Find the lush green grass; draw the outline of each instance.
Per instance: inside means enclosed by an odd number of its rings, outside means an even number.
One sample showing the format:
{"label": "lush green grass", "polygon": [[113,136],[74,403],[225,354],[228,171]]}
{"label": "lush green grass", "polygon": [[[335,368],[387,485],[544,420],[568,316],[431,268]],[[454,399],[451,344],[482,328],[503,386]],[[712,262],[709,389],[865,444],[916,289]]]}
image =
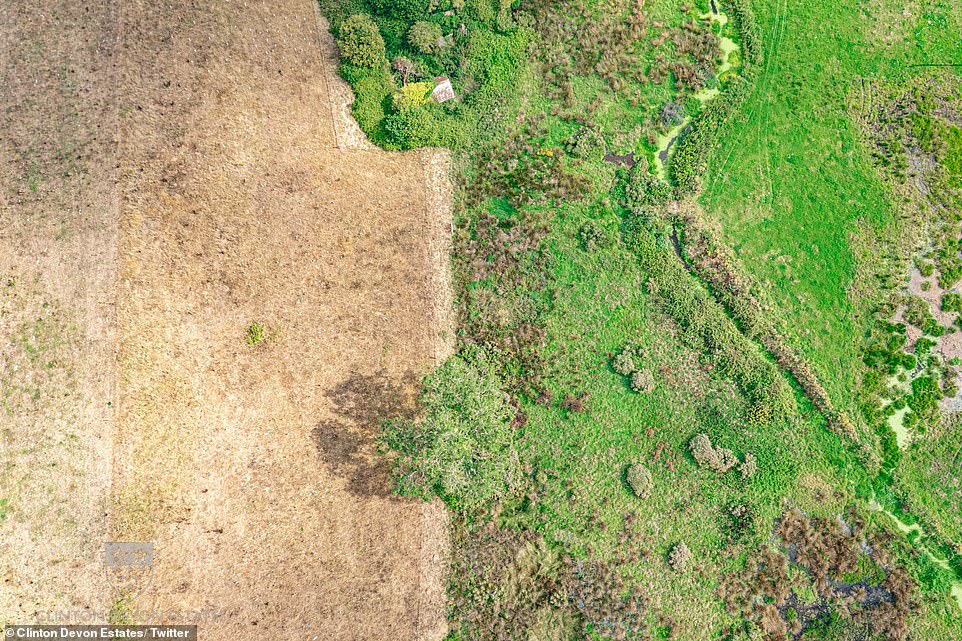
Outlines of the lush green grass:
{"label": "lush green grass", "polygon": [[[466,535],[489,517],[511,530],[543,535],[551,547],[582,559],[612,559],[624,554],[624,518],[634,512],[641,544],[617,570],[653,600],[646,616],[653,629],[665,631],[663,615],[675,618],[675,639],[704,639],[731,621],[713,595],[719,580],[756,544],[767,541],[786,500],[813,515],[834,515],[876,493],[895,499],[891,485],[870,477],[845,440],[825,430],[825,419],[795,387],[789,387],[762,349],[741,334],[700,282],[676,261],[668,237],[643,231],[648,242],[625,247],[622,230],[635,217],[621,208],[624,175],[597,159],[582,161],[564,154],[565,141],[587,122],[597,127],[615,153],[650,153],[661,106],[686,97],[668,82],[629,84],[629,92],[617,92],[597,73],[574,73],[566,105],[543,86],[535,57],[519,55],[521,42],[540,37],[532,25],[506,29],[490,3],[474,2],[466,12],[469,35],[455,51],[461,58],[455,74],[450,60],[420,58],[450,75],[463,102],[429,107],[448,127],[465,133],[444,144],[466,150],[463,181],[470,195],[461,204],[456,258],[462,342],[496,348],[510,407],[498,427],[517,429],[516,451],[526,471],[527,495],[513,498],[500,473],[464,487],[491,488],[477,509],[462,510]],[[876,44],[856,4],[797,6],[768,0],[756,4],[765,58],[744,110],[709,165],[703,201],[775,304],[775,313],[812,361],[837,405],[853,406],[866,302],[846,297],[857,267],[848,241],[858,222],[885,226],[892,217],[885,190],[845,108],[857,77],[902,72],[892,57],[922,56],[898,43]],[[492,173],[527,162],[534,170],[504,174],[521,182],[549,167],[584,179],[583,199],[548,196],[515,211],[509,193],[492,193]],[[391,146],[384,124],[391,115],[395,80],[382,71],[343,70],[357,90],[356,116],[373,140]],[[697,466],[688,452],[689,440],[706,432],[716,446],[758,457],[758,473],[746,482],[733,470],[722,476]],[[610,366],[611,357],[626,344],[641,345],[656,384],[651,392],[637,393]],[[748,372],[769,371],[791,405],[768,421],[747,419],[757,402]],[[753,532],[732,546],[725,511],[733,503],[750,503],[759,515]],[[646,6],[650,18],[671,28],[707,9],[707,2],[684,13],[672,2],[660,0]],[[468,446],[467,463],[432,460],[431,473],[483,474],[483,448]],[[627,466],[642,463],[652,472],[656,489],[648,499],[635,498],[624,481]],[[379,17],[389,54],[413,55],[403,37],[408,24]],[[672,571],[665,562],[669,548],[684,540],[696,560],[690,573]],[[898,553],[924,585],[945,578],[901,548]],[[612,241],[588,251],[578,236],[589,219]],[[934,631],[946,624],[932,604],[945,593],[932,589],[920,625]],[[461,439],[440,420],[446,408],[433,404],[427,422],[440,438]],[[942,48],[948,41],[925,23],[913,37]],[[540,118],[535,134],[511,135],[520,115]],[[650,27],[637,55],[653,59],[659,27]],[[403,452],[417,460],[420,425],[406,424],[413,446]],[[720,353],[754,366],[725,370]],[[445,498],[458,509],[468,504],[452,489]],[[605,4],[586,3],[585,8],[604,18]],[[547,229],[543,240],[527,245],[539,225]],[[511,185],[507,189],[537,191],[538,185]],[[529,340],[534,328],[545,333],[543,342]],[[697,303],[698,310],[678,309],[685,300]],[[512,353],[515,332],[525,346]],[[544,157],[564,159],[555,166]],[[503,246],[517,244],[517,255]]]}
{"label": "lush green grass", "polygon": [[[860,343],[867,300],[851,300],[846,293],[857,273],[850,241],[859,221],[872,226],[888,225],[892,215],[888,195],[861,143],[847,104],[850,94],[861,90],[863,78],[912,72],[907,64],[960,59],[960,41],[947,35],[960,32],[958,5],[928,3],[907,43],[882,43],[884,30],[895,28],[897,17],[890,6],[879,12],[884,23],[873,25],[860,4],[852,1],[791,4],[778,0],[759,0],[754,3],[765,55],[755,89],[715,156],[706,177],[702,201],[710,215],[721,221],[728,241],[774,300],[786,329],[811,360],[831,395],[842,407],[852,408],[857,380]],[[932,27],[932,23],[945,25],[945,31]]]}
{"label": "lush green grass", "polygon": [[[840,438],[824,430],[821,416],[798,417],[754,426],[744,420],[748,402],[733,384],[705,370],[709,361],[683,343],[678,327],[663,314],[644,286],[645,276],[631,253],[619,245],[589,253],[578,246],[578,231],[586,219],[595,218],[614,232],[619,222],[617,216],[601,206],[564,206],[546,243],[552,257],[557,296],[547,319],[548,388],[555,402],[546,405],[530,404],[523,453],[537,468],[543,494],[534,519],[546,538],[583,552],[589,548],[602,555],[617,548],[624,514],[637,512],[650,555],[626,569],[634,578],[654,588],[678,622],[678,638],[695,640],[706,627],[716,629],[726,618],[712,594],[725,563],[721,560],[725,539],[723,509],[731,502],[751,502],[759,511],[759,541],[767,538],[768,525],[782,511],[785,497],[815,514],[836,514],[868,479]],[[687,451],[688,440],[698,432],[708,433],[715,444],[758,456],[759,472],[747,483],[733,470],[723,476],[697,467]],[[648,394],[637,394],[609,366],[610,356],[629,342],[645,346],[645,367],[657,372],[657,387]],[[695,576],[677,576],[664,562],[669,547],[681,540],[687,541],[701,569]],[[626,467],[641,462],[651,469],[656,487],[649,500],[634,498],[623,480]],[[585,394],[587,411],[573,414],[558,406],[557,400],[567,395]]]}

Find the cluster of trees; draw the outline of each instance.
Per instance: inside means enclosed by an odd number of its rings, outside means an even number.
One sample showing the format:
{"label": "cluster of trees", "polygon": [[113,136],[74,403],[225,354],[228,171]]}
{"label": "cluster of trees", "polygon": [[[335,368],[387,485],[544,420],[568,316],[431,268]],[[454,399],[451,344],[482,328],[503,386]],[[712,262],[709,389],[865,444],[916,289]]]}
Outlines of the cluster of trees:
{"label": "cluster of trees", "polygon": [[[373,139],[385,147],[407,149],[425,146],[443,146],[455,149],[467,146],[468,142],[493,131],[485,119],[501,119],[505,114],[505,106],[512,102],[511,91],[518,81],[518,69],[526,62],[529,32],[516,26],[510,18],[510,5],[498,0],[400,0],[396,2],[368,0],[368,12],[339,17],[336,9],[332,12],[342,61],[342,74],[352,85],[356,95],[355,114],[361,127]],[[454,86],[456,98],[441,104],[431,101],[410,101],[413,90],[408,90],[400,101],[388,97],[414,83],[429,83],[433,89],[435,77],[447,76]]]}

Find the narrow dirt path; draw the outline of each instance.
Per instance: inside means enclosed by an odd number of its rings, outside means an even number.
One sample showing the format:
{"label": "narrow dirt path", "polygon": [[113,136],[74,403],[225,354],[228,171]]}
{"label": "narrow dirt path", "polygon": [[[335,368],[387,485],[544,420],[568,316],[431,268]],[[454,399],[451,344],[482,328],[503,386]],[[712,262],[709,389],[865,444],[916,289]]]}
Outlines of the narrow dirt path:
{"label": "narrow dirt path", "polygon": [[[151,584],[133,603],[140,610],[218,610],[220,620],[202,625],[204,639],[440,639],[445,633],[443,577],[447,534],[444,508],[392,497],[385,462],[374,450],[373,436],[382,417],[413,412],[418,377],[447,355],[452,337],[447,254],[451,226],[447,157],[439,152],[387,154],[366,143],[349,116],[350,95],[336,75],[334,45],[312,0],[176,2],[172,0],[128,0],[97,11],[77,2],[3,8],[0,47],[20,50],[0,82],[23,87],[37,104],[59,104],[57,62],[42,55],[33,67],[51,79],[48,87],[12,78],[18,64],[73,37],[60,16],[69,15],[76,30],[117,46],[89,50],[90,79],[77,90],[85,101],[100,90],[107,101],[85,115],[103,142],[101,155],[81,154],[97,184],[87,186],[94,216],[63,248],[54,241],[73,195],[47,201],[44,225],[33,220],[30,146],[12,160],[5,144],[2,168],[22,181],[2,212],[15,229],[0,238],[17,258],[0,266],[6,271],[29,272],[38,292],[52,289],[79,331],[71,340],[71,402],[85,418],[63,428],[80,444],[23,462],[72,461],[83,469],[41,517],[17,510],[16,530],[0,520],[7,583],[0,585],[0,620],[27,622],[43,607],[110,608],[112,597],[103,579],[100,550],[106,540],[152,540],[156,549]],[[35,119],[21,138],[54,138],[50,117]],[[254,348],[244,340],[252,322],[266,326],[269,339]],[[53,407],[39,411],[34,431],[49,430]],[[20,493],[38,497],[51,472]],[[55,139],[48,155],[55,160],[64,144]],[[7,438],[5,454],[27,443]],[[58,520],[69,502],[70,529]],[[30,306],[44,296],[30,289]]]}

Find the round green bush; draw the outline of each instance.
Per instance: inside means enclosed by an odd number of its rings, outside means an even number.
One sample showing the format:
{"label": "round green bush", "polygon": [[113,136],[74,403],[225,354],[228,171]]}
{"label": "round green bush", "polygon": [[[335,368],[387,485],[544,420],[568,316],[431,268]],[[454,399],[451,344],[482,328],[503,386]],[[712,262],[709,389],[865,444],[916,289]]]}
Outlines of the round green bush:
{"label": "round green bush", "polygon": [[369,68],[376,68],[386,64],[385,51],[385,44],[377,26],[367,14],[355,14],[346,20],[340,27],[337,43],[342,59],[355,66]]}
{"label": "round green bush", "polygon": [[414,48],[425,54],[431,54],[435,52],[437,48],[437,41],[443,37],[441,27],[435,23],[423,21],[418,21],[413,24],[408,33],[408,41]]}

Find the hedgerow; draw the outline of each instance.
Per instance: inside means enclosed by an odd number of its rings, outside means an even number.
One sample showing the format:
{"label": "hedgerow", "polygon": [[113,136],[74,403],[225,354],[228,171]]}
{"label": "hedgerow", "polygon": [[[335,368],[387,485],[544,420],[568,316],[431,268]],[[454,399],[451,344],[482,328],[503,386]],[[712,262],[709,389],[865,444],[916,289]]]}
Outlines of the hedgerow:
{"label": "hedgerow", "polygon": [[726,11],[737,31],[742,49],[742,65],[737,74],[732,71],[721,94],[711,101],[681,134],[669,162],[668,173],[679,195],[687,195],[696,191],[698,178],[703,172],[728,120],[738,111],[753,88],[761,61],[762,52],[755,18],[749,0],[732,0],[725,3]]}
{"label": "hedgerow", "polygon": [[790,387],[773,364],[766,359],[752,341],[742,334],[704,287],[687,272],[682,264],[670,251],[658,246],[655,238],[644,226],[629,221],[626,227],[626,244],[634,251],[648,279],[648,287],[661,300],[664,311],[685,330],[684,336],[696,347],[707,351],[723,373],[731,377],[751,401],[767,408],[773,417],[783,415],[794,407],[794,398]]}

